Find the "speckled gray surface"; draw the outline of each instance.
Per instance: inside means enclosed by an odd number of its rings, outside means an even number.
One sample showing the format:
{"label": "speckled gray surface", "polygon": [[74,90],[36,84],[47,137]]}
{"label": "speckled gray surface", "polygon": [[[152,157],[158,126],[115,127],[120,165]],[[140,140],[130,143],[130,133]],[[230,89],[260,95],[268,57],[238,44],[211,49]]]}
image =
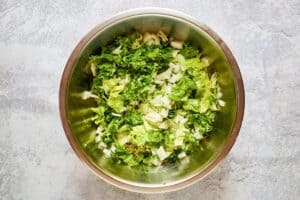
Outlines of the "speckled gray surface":
{"label": "speckled gray surface", "polygon": [[[255,1],[230,0],[206,1],[146,1],[98,1],[76,0],[70,1],[40,0],[1,0],[0,5],[0,199],[110,199],[153,199],[157,200],[188,199],[300,199],[300,70],[300,0]],[[77,158],[68,144],[60,124],[58,109],[58,91],[60,78],[65,63],[72,50],[83,35],[94,26],[117,12],[130,8],[144,6],[157,6],[171,8],[186,12],[213,28],[230,46],[239,63],[244,80],[246,92],[246,108],[243,126],[236,144],[229,155],[214,172],[200,182],[183,190],[165,194],[149,195],[127,192],[109,185],[93,175]]]}

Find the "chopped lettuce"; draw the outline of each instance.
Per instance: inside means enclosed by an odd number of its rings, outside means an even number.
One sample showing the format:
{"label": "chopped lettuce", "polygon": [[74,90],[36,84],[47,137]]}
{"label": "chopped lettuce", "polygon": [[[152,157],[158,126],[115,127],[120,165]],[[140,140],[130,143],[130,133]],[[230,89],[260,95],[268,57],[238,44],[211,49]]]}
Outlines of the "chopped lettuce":
{"label": "chopped lettuce", "polygon": [[188,45],[185,45],[183,49],[180,50],[180,54],[184,56],[186,59],[198,57],[200,52],[199,53],[199,49],[196,48]]}
{"label": "chopped lettuce", "polygon": [[123,96],[124,96],[126,100],[132,101],[137,100],[142,100],[145,98],[146,98],[148,90],[151,88],[149,87],[152,81],[151,78],[152,80],[151,76],[142,75],[133,79],[129,84],[125,91],[124,90]]}
{"label": "chopped lettuce", "polygon": [[124,118],[123,118],[126,124],[134,126],[137,125],[143,124],[143,119],[141,114],[135,110],[131,111],[130,111],[125,114]]}
{"label": "chopped lettuce", "polygon": [[196,89],[196,84],[193,79],[189,78],[186,74],[185,76],[183,76],[181,80],[172,88],[170,96],[169,96],[171,100],[176,101],[182,101],[187,99],[190,94],[191,94],[194,89]]}
{"label": "chopped lettuce", "polygon": [[120,95],[110,95],[107,101],[107,105],[112,108],[118,113],[120,113],[126,110],[126,108],[124,106],[124,97]]}
{"label": "chopped lettuce", "polygon": [[222,92],[217,80],[217,74],[209,74],[207,69],[209,65],[209,58],[202,56],[200,49],[182,41],[171,39],[164,32],[160,31],[156,33],[146,33],[142,34],[137,32],[127,35],[118,37],[113,41],[105,46],[101,47],[101,53],[89,57],[86,71],[91,75],[91,90],[82,92],[79,96],[85,100],[95,100],[97,107],[92,108],[94,115],[89,121],[93,121],[96,127],[96,133],[89,139],[89,143],[94,142],[97,148],[102,151],[104,156],[132,167],[136,166],[153,167],[170,163],[188,163],[190,154],[199,147],[200,141],[208,135],[212,133],[217,112],[226,104],[222,99]]}

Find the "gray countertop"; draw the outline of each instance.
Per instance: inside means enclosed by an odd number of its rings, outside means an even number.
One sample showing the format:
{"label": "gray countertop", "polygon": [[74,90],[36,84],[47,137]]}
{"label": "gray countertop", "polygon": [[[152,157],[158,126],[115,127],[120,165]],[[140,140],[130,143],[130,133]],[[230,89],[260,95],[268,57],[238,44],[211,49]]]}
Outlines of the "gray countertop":
{"label": "gray countertop", "polygon": [[[129,0],[125,1],[73,0],[66,1],[44,0],[2,0],[0,4],[0,199],[110,199],[153,199],[157,200],[186,199],[300,199],[300,53],[300,0],[243,1],[239,0],[196,1],[154,0],[148,2]],[[219,167],[203,180],[185,189],[173,193],[147,195],[128,192],[109,185],[93,175],[75,155],[65,137],[60,121],[58,110],[58,91],[60,79],[66,61],[72,50],[83,35],[96,25],[117,12],[131,8],[144,6],[156,6],[176,9],[189,14],[213,28],[228,44],[236,57],[243,75],[246,93],[246,107],[244,121],[238,140],[227,158],[221,163]]]}

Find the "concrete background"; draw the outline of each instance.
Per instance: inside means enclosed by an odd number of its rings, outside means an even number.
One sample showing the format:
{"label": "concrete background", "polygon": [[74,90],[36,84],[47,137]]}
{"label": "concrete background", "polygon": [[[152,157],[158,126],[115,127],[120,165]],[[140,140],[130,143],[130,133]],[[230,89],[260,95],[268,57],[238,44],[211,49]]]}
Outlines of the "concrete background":
{"label": "concrete background", "polygon": [[[0,0],[0,199],[73,199],[123,200],[132,199],[178,200],[187,199],[239,199],[300,199],[300,193],[300,70],[300,0],[248,1],[236,0],[198,1],[168,0],[147,2],[130,0],[125,1],[73,0],[66,1],[46,0]],[[238,61],[244,80],[246,92],[246,106],[244,122],[238,139],[230,154],[213,173],[197,184],[179,191],[165,194],[147,195],[128,192],[109,185],[95,176],[79,161],[68,144],[61,126],[58,111],[58,91],[60,79],[66,61],[72,50],[83,35],[98,23],[122,10],[145,6],[154,6],[172,8],[189,14],[213,28],[227,43],[231,48]]]}

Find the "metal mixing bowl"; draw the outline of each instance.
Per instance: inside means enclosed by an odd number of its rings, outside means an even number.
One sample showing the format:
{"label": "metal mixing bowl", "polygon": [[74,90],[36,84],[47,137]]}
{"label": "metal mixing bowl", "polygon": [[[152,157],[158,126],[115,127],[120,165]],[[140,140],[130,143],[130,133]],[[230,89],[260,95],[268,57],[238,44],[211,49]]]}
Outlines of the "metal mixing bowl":
{"label": "metal mixing bowl", "polygon": [[[244,90],[241,75],[237,64],[232,54],[229,49],[219,36],[206,26],[183,14],[173,10],[157,8],[151,8],[147,9],[137,9],[124,12],[110,19],[93,29],[81,40],[72,53],[67,63],[62,76],[59,98],[61,120],[67,137],[72,147],[77,155],[97,176],[114,185],[128,190],[149,193],[171,191],[185,187],[199,180],[209,173],[229,152],[235,141],[241,126],[244,110]],[[190,163],[184,168],[177,166],[171,166],[161,167],[147,172],[119,164],[105,158],[100,150],[95,150],[95,145],[91,145],[90,137],[95,131],[95,126],[91,123],[86,123],[89,118],[94,114],[88,109],[96,105],[94,102],[80,99],[77,94],[85,90],[90,90],[90,78],[84,71],[89,56],[100,51],[100,46],[105,45],[117,36],[132,31],[132,30],[155,32],[162,30],[169,35],[179,40],[187,41],[199,47],[205,55],[209,56],[211,63],[210,70],[218,73],[218,80],[222,88],[223,98],[227,105],[218,113],[213,133],[209,139],[204,142],[204,148],[192,154]]]}

